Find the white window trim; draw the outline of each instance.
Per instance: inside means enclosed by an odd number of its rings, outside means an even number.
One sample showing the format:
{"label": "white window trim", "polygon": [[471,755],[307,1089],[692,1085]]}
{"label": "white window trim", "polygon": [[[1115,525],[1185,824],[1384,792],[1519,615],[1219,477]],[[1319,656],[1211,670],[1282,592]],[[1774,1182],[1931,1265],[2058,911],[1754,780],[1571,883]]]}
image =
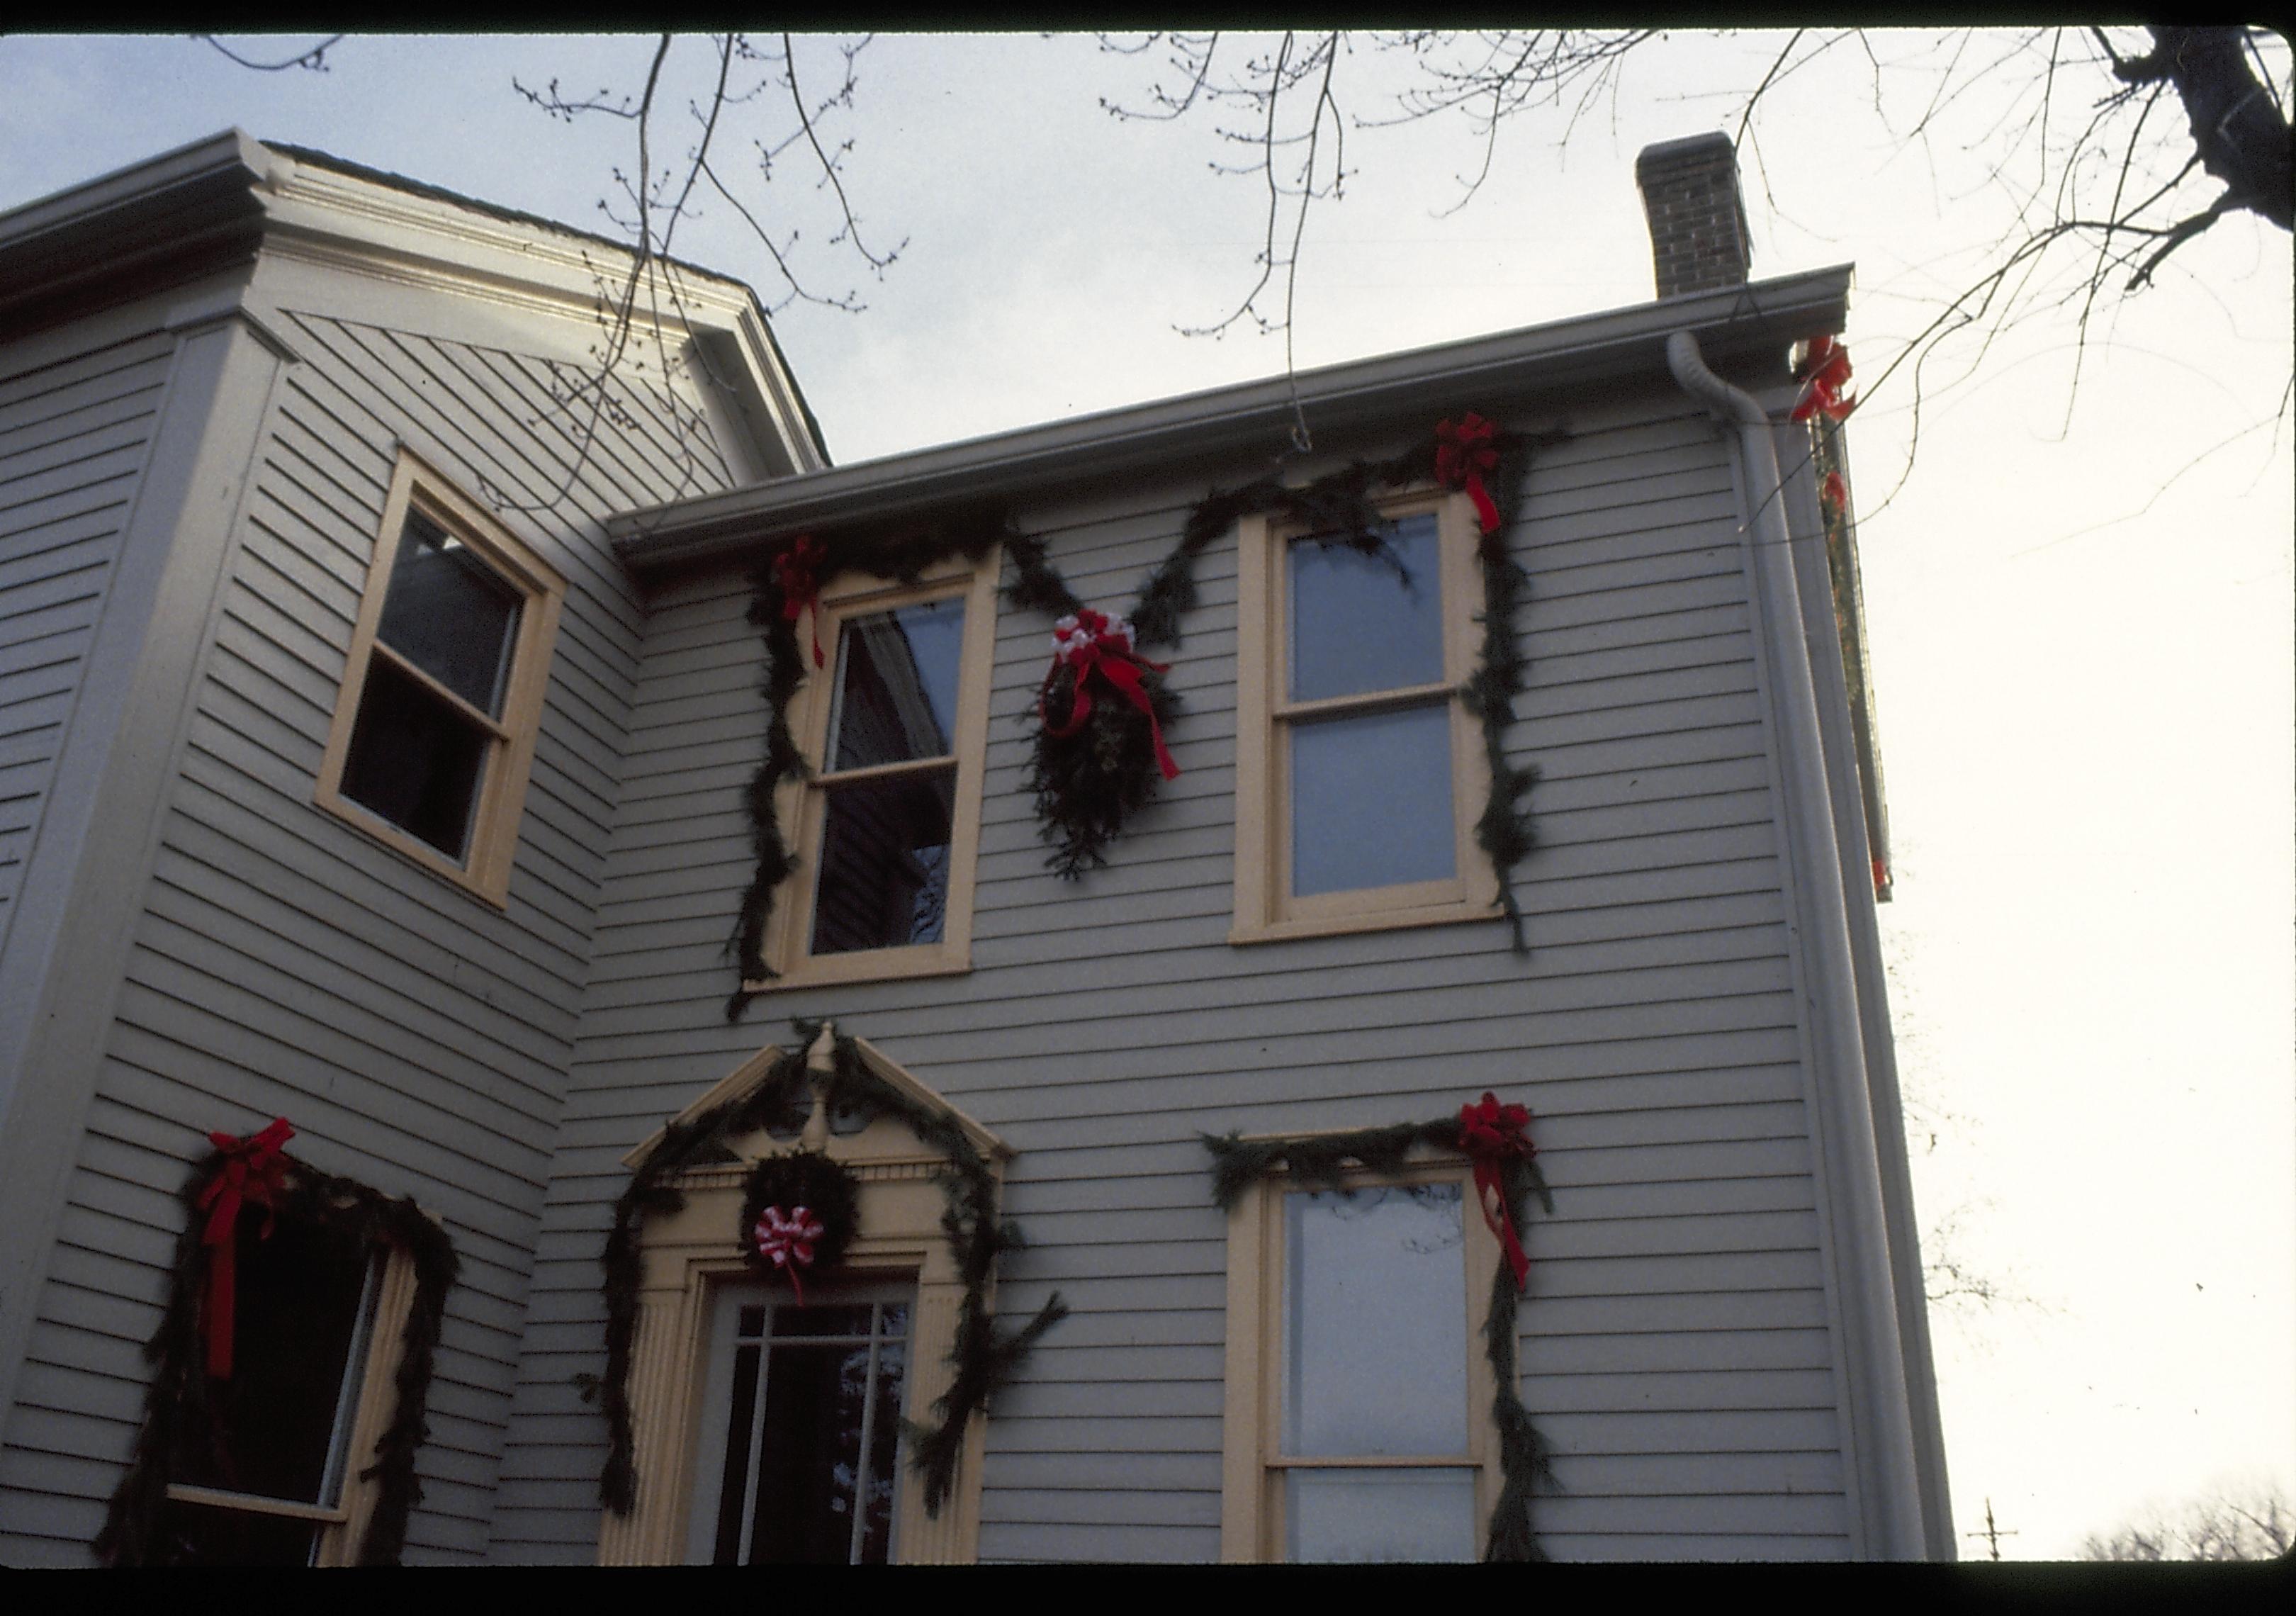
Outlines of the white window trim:
{"label": "white window trim", "polygon": [[[1232,1563],[1276,1563],[1283,1560],[1283,1473],[1295,1464],[1281,1453],[1285,1193],[1308,1188],[1280,1170],[1254,1182],[1233,1207],[1228,1218],[1221,1560]],[[1398,1458],[1367,1462],[1379,1467],[1462,1466],[1476,1471],[1474,1541],[1480,1553],[1504,1481],[1497,1433],[1490,1423],[1495,1388],[1482,1333],[1499,1246],[1480,1213],[1470,1162],[1455,1157],[1436,1158],[1380,1174],[1354,1167],[1343,1174],[1339,1187],[1348,1189],[1438,1183],[1460,1184],[1464,1254],[1464,1306],[1468,1425],[1467,1454],[1432,1460]],[[1321,1457],[1297,1463],[1313,1468],[1355,1467],[1349,1460]]]}
{"label": "white window trim", "polygon": [[1448,688],[1456,874],[1445,880],[1293,898],[1290,893],[1290,801],[1281,729],[1292,718],[1359,704],[1360,698],[1294,703],[1285,695],[1286,600],[1283,567],[1289,542],[1308,530],[1269,515],[1246,516],[1239,524],[1234,909],[1228,941],[1239,944],[1486,919],[1500,915],[1496,878],[1473,833],[1488,797],[1489,775],[1480,727],[1462,697],[1478,652],[1476,618],[1482,609],[1477,521],[1467,496],[1430,488],[1377,501],[1382,517],[1394,520],[1434,513],[1442,578],[1444,670],[1439,685],[1410,688],[1420,694]]}
{"label": "white window trim", "polygon": [[[410,449],[400,447],[314,794],[316,805],[407,858],[498,907],[504,907],[565,587],[563,578]],[[488,737],[477,800],[472,808],[464,863],[459,864],[423,841],[343,795],[340,787],[369,670],[378,654],[468,715]],[[409,510],[418,512],[464,544],[524,597],[499,719],[481,714],[377,643],[377,632],[395,560],[404,541]]]}
{"label": "white window trim", "polygon": [[[977,563],[955,557],[927,570],[914,586],[893,584],[852,570],[827,580],[816,610],[828,667],[810,669],[810,624],[801,619],[796,630],[809,669],[787,715],[793,736],[812,769],[810,779],[785,779],[776,790],[775,808],[796,867],[779,892],[767,929],[766,959],[776,976],[742,984],[747,993],[799,987],[960,973],[971,970],[971,945],[1002,550],[994,548]],[[936,600],[963,598],[965,614],[959,659],[959,692],[951,744],[955,764],[948,886],[940,941],[820,956],[809,954],[827,789],[820,780],[838,665],[838,637],[847,619]]]}

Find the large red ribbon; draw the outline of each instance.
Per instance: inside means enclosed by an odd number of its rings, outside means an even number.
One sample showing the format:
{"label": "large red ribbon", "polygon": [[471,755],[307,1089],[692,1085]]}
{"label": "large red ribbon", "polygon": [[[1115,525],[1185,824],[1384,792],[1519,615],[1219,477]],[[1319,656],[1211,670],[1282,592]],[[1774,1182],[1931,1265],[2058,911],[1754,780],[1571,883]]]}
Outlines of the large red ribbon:
{"label": "large red ribbon", "polygon": [[825,657],[819,636],[820,619],[819,607],[820,572],[826,559],[825,548],[813,535],[801,536],[773,559],[773,572],[783,596],[783,614],[785,620],[794,624],[809,607],[813,609],[812,652],[816,669],[825,666]]}
{"label": "large red ribbon", "polygon": [[1527,1283],[1529,1259],[1520,1243],[1505,1185],[1507,1162],[1531,1158],[1537,1153],[1526,1132],[1530,1112],[1517,1103],[1503,1105],[1488,1091],[1478,1104],[1463,1105],[1460,1114],[1460,1148],[1472,1160],[1478,1194],[1488,1225],[1500,1240],[1519,1291]]}
{"label": "large red ribbon", "polygon": [[[1181,771],[1166,747],[1152,700],[1141,681],[1142,671],[1166,672],[1168,665],[1148,662],[1133,651],[1130,625],[1086,608],[1056,623],[1054,661],[1040,688],[1038,710],[1048,734],[1057,738],[1075,734],[1089,718],[1095,705],[1087,684],[1098,675],[1148,718],[1156,758],[1164,780],[1175,780]],[[1064,665],[1074,671],[1074,686],[1070,710],[1066,721],[1055,722],[1046,707],[1053,684]]]}
{"label": "large red ribbon", "polygon": [[256,1134],[242,1139],[217,1131],[208,1136],[224,1160],[220,1169],[200,1195],[195,1205],[209,1213],[201,1241],[209,1250],[209,1283],[207,1297],[208,1374],[226,1380],[234,1373],[236,1234],[241,1210],[249,1202],[265,1208],[266,1215],[258,1237],[268,1239],[275,1226],[276,1195],[282,1187],[287,1163],[282,1153],[284,1143],[294,1136],[294,1129],[281,1117]]}
{"label": "large red ribbon", "polygon": [[1497,453],[1491,444],[1496,430],[1492,422],[1470,411],[1456,424],[1447,418],[1437,426],[1436,473],[1446,487],[1464,488],[1475,505],[1481,531],[1488,535],[1500,526],[1500,516],[1484,484],[1481,473],[1497,466]]}
{"label": "large red ribbon", "polygon": [[1822,335],[1811,339],[1800,373],[1805,387],[1791,416],[1795,422],[1806,422],[1820,412],[1837,422],[1843,420],[1856,408],[1856,398],[1843,396],[1842,389],[1851,377],[1851,365],[1846,349],[1829,336]]}
{"label": "large red ribbon", "polygon": [[825,1232],[825,1226],[801,1203],[786,1214],[778,1207],[765,1208],[753,1228],[753,1236],[761,1257],[789,1276],[799,1306],[804,1302],[800,1269],[815,1262],[814,1244]]}

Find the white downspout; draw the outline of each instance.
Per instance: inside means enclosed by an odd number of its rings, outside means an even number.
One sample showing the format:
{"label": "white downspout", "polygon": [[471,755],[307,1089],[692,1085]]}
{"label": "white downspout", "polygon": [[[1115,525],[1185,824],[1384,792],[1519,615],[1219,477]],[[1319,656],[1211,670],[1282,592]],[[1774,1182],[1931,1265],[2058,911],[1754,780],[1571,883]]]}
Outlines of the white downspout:
{"label": "white downspout", "polygon": [[1669,367],[1679,386],[1738,431],[1748,504],[1758,619],[1770,668],[1789,838],[1801,872],[1808,990],[1812,1001],[1818,1097],[1835,1242],[1866,1552],[1872,1558],[1920,1560],[1926,1555],[1909,1399],[1892,1285],[1872,1105],[1863,1047],[1842,868],[1826,776],[1815,683],[1792,558],[1771,420],[1758,401],[1707,368],[1693,332],[1683,329],[1668,338]]}

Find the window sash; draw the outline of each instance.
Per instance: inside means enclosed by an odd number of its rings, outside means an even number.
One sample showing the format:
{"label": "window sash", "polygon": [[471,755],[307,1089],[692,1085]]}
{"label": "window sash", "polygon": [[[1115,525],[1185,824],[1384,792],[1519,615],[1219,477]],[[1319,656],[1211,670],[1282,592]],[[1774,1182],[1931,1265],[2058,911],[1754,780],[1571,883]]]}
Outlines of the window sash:
{"label": "window sash", "polygon": [[[962,973],[971,969],[970,947],[990,689],[994,677],[999,553],[993,550],[977,562],[948,562],[910,586],[847,573],[832,576],[816,606],[820,639],[830,653],[825,671],[808,667],[790,718],[800,753],[816,767],[806,779],[784,778],[776,791],[776,808],[798,869],[771,915],[765,955],[771,974],[744,983],[745,990],[759,992],[813,984]],[[833,792],[873,783],[892,783],[939,771],[954,777],[946,893],[939,939],[814,952],[823,852]],[[849,626],[861,619],[941,602],[963,603],[949,750],[938,754],[840,769],[828,767]]]}
{"label": "window sash", "polygon": [[[1433,515],[1440,571],[1428,587],[1440,593],[1443,653],[1440,679],[1300,701],[1292,697],[1291,547],[1312,535],[1274,516],[1244,518],[1240,532],[1235,905],[1228,940],[1236,944],[1483,919],[1500,913],[1488,861],[1475,840],[1475,824],[1485,805],[1488,769],[1477,725],[1462,697],[1473,660],[1480,579],[1473,516],[1463,495],[1429,488],[1382,499],[1377,507],[1382,520],[1399,522]],[[1293,732],[1300,725],[1439,705],[1445,713],[1450,775],[1449,875],[1298,894],[1294,890]],[[1441,834],[1431,814],[1423,826],[1430,840]]]}
{"label": "window sash", "polygon": [[[465,498],[411,450],[401,447],[357,611],[314,801],[390,849],[497,907],[504,907],[565,587],[563,579],[478,504]],[[389,642],[382,630],[396,565],[417,523],[445,532],[504,590],[520,597],[513,622],[507,624],[497,684],[500,716],[476,706]],[[368,687],[378,664],[437,706],[436,724],[460,726],[480,755],[466,804],[462,849],[458,857],[345,792],[345,777]]]}

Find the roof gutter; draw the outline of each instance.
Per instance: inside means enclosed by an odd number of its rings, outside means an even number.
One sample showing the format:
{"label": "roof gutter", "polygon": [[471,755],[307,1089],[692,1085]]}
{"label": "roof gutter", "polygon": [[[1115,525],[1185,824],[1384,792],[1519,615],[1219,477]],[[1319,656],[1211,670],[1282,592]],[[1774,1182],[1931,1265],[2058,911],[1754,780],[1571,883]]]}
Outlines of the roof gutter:
{"label": "roof gutter", "polygon": [[[607,524],[618,554],[636,570],[725,557],[798,531],[916,518],[943,508],[1018,496],[1209,453],[1228,456],[1289,442],[1293,390],[1280,377],[839,467],[626,513]],[[1390,424],[1397,414],[1439,414],[1464,406],[1488,412],[1590,381],[1664,376],[1669,333],[1695,329],[1724,362],[1756,358],[1775,365],[1793,340],[1843,329],[1850,272],[1845,265],[1312,371],[1296,378],[1300,405],[1318,433]]]}
{"label": "roof gutter", "polygon": [[1737,431],[1749,517],[1744,531],[1754,576],[1759,632],[1769,669],[1792,869],[1808,874],[1796,898],[1806,958],[1805,991],[1814,1002],[1815,1095],[1834,1237],[1833,1249],[1844,1327],[1849,1423],[1866,1553],[1874,1559],[1926,1559],[1910,1400],[1895,1298],[1869,1077],[1865,1054],[1844,878],[1826,773],[1814,672],[1792,551],[1772,421],[1759,401],[1709,369],[1695,332],[1679,329],[1667,339],[1668,365],[1680,387]]}

